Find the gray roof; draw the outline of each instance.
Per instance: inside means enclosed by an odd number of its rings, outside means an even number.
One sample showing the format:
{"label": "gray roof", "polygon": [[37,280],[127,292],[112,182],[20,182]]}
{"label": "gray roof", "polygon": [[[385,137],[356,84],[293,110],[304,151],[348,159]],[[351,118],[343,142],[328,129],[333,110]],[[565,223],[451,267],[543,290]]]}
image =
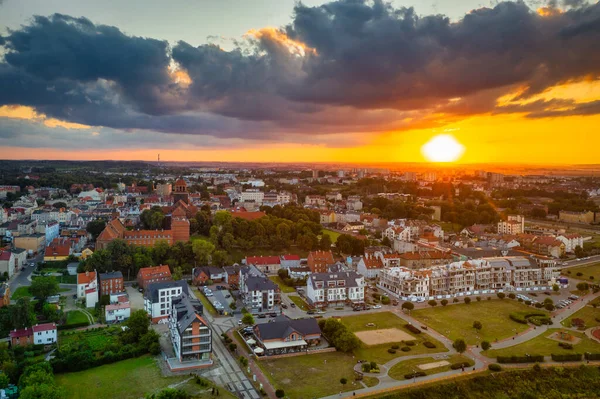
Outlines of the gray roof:
{"label": "gray roof", "polygon": [[362,277],[357,273],[353,271],[348,272],[314,273],[309,276],[307,284],[313,284],[313,288],[316,288],[314,284],[315,281],[323,281],[326,285],[327,281],[345,280],[345,287],[357,287],[356,279]]}
{"label": "gray roof", "polygon": [[10,251],[16,254],[20,254],[26,251],[26,249],[20,248],[12,248]]}
{"label": "gray roof", "polygon": [[189,295],[187,282],[184,280],[177,281],[168,281],[152,283],[146,289],[144,297],[150,299],[154,303],[158,302],[158,291],[162,289],[166,289],[170,288],[181,287],[182,288],[182,292]]}
{"label": "gray roof", "polygon": [[245,284],[248,291],[264,291],[275,290],[278,288],[276,284],[268,278],[263,276],[255,276],[251,275],[246,278]]}
{"label": "gray roof", "polygon": [[478,247],[476,248],[472,247],[470,248],[452,248],[452,251],[459,254],[467,257],[471,259],[475,259],[496,257],[500,257],[504,256],[503,252],[507,252],[507,256],[522,256],[526,254],[516,250],[508,250],[508,251],[497,248],[485,247]]}
{"label": "gray roof", "polygon": [[294,331],[303,336],[311,334],[321,334],[321,331],[315,318],[294,319],[290,319],[286,317],[277,317],[274,322],[261,324],[255,326],[259,333],[260,340],[282,339],[288,336]]}
{"label": "gray roof", "polygon": [[177,325],[179,333],[183,334],[186,329],[191,325],[193,321],[197,320],[197,314],[194,307],[191,303],[190,299],[187,293],[182,293],[182,295],[172,300],[172,306],[174,311],[177,316]]}
{"label": "gray roof", "polygon": [[99,278],[100,276],[100,280],[104,279],[123,278],[122,272],[120,271],[112,271],[114,272],[100,273]]}

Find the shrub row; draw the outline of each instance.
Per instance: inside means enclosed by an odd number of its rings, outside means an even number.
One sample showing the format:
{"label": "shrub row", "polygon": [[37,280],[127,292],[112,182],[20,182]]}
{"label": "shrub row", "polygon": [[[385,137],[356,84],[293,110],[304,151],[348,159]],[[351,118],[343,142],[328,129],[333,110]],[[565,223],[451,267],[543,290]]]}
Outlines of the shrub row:
{"label": "shrub row", "polygon": [[535,363],[544,361],[544,357],[541,355],[532,355],[528,356],[497,356],[497,362],[502,364],[507,363]]}
{"label": "shrub row", "polygon": [[600,353],[585,353],[584,357],[585,357],[586,360],[600,360]]}
{"label": "shrub row", "polygon": [[74,323],[62,325],[57,326],[57,330],[66,330],[78,328],[83,327],[85,327],[89,325],[89,322],[81,322],[79,323]]}
{"label": "shrub row", "polygon": [[417,377],[422,377],[427,375],[426,373],[422,371],[419,371],[417,372],[404,375],[404,378],[407,379],[411,379]]}
{"label": "shrub row", "polygon": [[573,345],[569,343],[561,342],[559,342],[558,345],[563,348],[566,349],[573,349]]}
{"label": "shrub row", "polygon": [[498,364],[494,363],[488,365],[488,369],[491,371],[496,372],[502,371],[502,367]]}
{"label": "shrub row", "polygon": [[450,368],[453,370],[463,369],[461,368],[465,367],[468,367],[469,365],[469,364],[465,362],[460,362],[462,363],[455,363],[451,364]]}
{"label": "shrub row", "polygon": [[534,317],[546,317],[545,313],[536,312],[532,312],[532,313],[523,314],[519,313],[510,313],[509,315],[510,319],[518,323],[525,324],[529,323],[528,322],[527,318]]}
{"label": "shrub row", "polygon": [[534,316],[530,318],[527,320],[536,326],[547,325],[552,325],[553,323],[550,317],[546,317]]}
{"label": "shrub row", "polygon": [[411,324],[405,324],[405,326],[404,327],[411,332],[415,334],[420,334],[421,332],[422,331],[413,325]]}
{"label": "shrub row", "polygon": [[578,353],[574,353],[570,354],[551,354],[552,360],[555,361],[578,361],[582,360],[583,355]]}
{"label": "shrub row", "polygon": [[436,345],[428,341],[424,341],[426,342],[423,342],[423,345],[428,348],[436,348]]}

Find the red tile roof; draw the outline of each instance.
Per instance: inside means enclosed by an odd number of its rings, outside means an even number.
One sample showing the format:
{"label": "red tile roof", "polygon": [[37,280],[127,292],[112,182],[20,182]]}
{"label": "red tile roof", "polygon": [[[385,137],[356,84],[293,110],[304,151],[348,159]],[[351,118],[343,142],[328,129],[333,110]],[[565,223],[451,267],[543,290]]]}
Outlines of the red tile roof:
{"label": "red tile roof", "polygon": [[138,271],[138,276],[145,280],[158,277],[172,276],[168,265],[158,265],[160,266],[142,268]]}
{"label": "red tile roof", "polygon": [[34,333],[33,332],[31,328],[25,328],[27,329],[16,330],[12,330],[10,333],[10,337],[13,338],[18,338],[23,337],[30,336]]}
{"label": "red tile roof", "polygon": [[283,259],[286,260],[300,260],[300,256],[299,255],[287,254],[288,255],[283,255]]}
{"label": "red tile roof", "polygon": [[55,330],[57,329],[56,325],[53,323],[46,323],[44,324],[40,324],[32,327],[33,332],[39,332]]}
{"label": "red tile roof", "polygon": [[280,264],[280,257],[278,256],[254,256],[252,257],[246,257],[246,264],[263,265]]}
{"label": "red tile roof", "polygon": [[87,272],[83,273],[78,273],[77,278],[77,284],[88,284],[93,281],[96,277],[96,272]]}

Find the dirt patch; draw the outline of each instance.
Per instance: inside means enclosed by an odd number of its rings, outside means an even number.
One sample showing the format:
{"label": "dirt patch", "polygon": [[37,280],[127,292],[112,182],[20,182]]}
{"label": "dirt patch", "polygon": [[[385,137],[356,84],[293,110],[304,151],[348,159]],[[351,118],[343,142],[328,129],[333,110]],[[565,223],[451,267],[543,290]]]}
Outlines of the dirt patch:
{"label": "dirt patch", "polygon": [[405,332],[395,328],[388,329],[383,329],[368,331],[364,331],[356,332],[355,334],[361,341],[370,346],[375,345],[398,342],[403,341],[411,341],[415,339],[413,336]]}
{"label": "dirt patch", "polygon": [[439,362],[435,362],[419,365],[417,367],[422,370],[428,370],[437,368],[445,366],[451,364],[447,361],[437,361]]}
{"label": "dirt patch", "polygon": [[600,328],[598,328],[592,331],[593,338],[594,337],[598,340],[600,341]]}
{"label": "dirt patch", "polygon": [[581,338],[574,336],[567,332],[556,332],[546,337],[554,341],[568,343],[574,345],[578,344],[581,340]]}

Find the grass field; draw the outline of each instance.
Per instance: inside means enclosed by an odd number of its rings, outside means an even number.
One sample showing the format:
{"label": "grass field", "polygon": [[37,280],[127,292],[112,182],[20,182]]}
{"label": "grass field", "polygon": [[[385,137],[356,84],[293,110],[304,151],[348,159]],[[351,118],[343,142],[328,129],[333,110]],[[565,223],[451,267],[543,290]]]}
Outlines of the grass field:
{"label": "grass field", "polygon": [[498,356],[510,356],[517,355],[521,356],[526,354],[550,356],[552,354],[584,353],[589,352],[596,353],[600,352],[600,344],[588,338],[582,333],[570,331],[568,332],[582,340],[573,346],[573,350],[564,349],[558,346],[558,341],[546,338],[561,329],[549,329],[541,335],[524,343],[507,348],[494,350],[492,345],[492,349],[482,352],[483,355],[494,358]]}
{"label": "grass field", "polygon": [[[398,380],[405,380],[404,376],[415,371],[425,371],[429,375],[435,374],[451,370],[451,364],[458,363],[465,363],[466,367],[474,364],[473,360],[465,356],[457,354],[444,359],[436,359],[432,357],[428,358],[409,359],[401,362],[395,365],[389,370],[388,375],[392,378]],[[426,370],[422,370],[416,366],[437,362],[442,360],[446,360],[450,363],[447,365],[432,369]]]}
{"label": "grass field", "polygon": [[595,308],[589,305],[584,307],[578,311],[570,317],[562,321],[561,324],[566,327],[571,327],[571,320],[574,318],[580,318],[585,320],[585,327],[588,328],[600,325],[600,322],[597,321],[596,318],[600,319],[600,308]]}
{"label": "grass field", "polygon": [[[460,304],[421,309],[410,312],[412,316],[452,340],[463,338],[468,344],[473,345],[477,344],[484,340],[492,342],[506,338],[528,329],[528,325],[515,322],[508,317],[511,312],[524,312],[541,311],[527,306],[514,300],[505,299],[503,300],[490,300],[474,301],[469,304]],[[479,331],[473,327],[473,321],[480,321],[484,327]]]}
{"label": "grass field", "polygon": [[[576,267],[563,269],[562,273],[566,276],[582,280],[591,281],[600,281],[600,262],[584,266],[580,266]],[[577,273],[582,273],[582,276],[577,276]],[[593,276],[593,280],[589,278]]]}
{"label": "grass field", "polygon": [[116,342],[118,338],[117,334],[119,333],[120,329],[119,327],[111,327],[103,329],[92,331],[89,330],[85,331],[70,333],[63,333],[59,334],[59,342],[60,346],[69,344],[73,342],[81,342],[86,341],[90,346],[93,351],[103,350],[106,346]]}
{"label": "grass field", "polygon": [[[347,326],[350,331],[354,332],[378,329],[395,328],[401,328],[407,322],[390,312],[379,312],[375,313],[366,313],[353,316],[349,316],[341,318],[341,321]],[[377,327],[367,327],[366,323],[373,323]]]}
{"label": "grass field", "polygon": [[82,312],[78,310],[74,310],[67,312],[67,318],[66,323],[67,325],[71,324],[82,323],[89,323],[89,320],[87,316]]}
{"label": "grass field", "polygon": [[199,289],[196,289],[197,293],[196,296],[198,297],[202,304],[205,310],[207,310],[211,315],[216,316],[217,312],[213,305]]}
{"label": "grass field", "polygon": [[[29,286],[21,286],[16,289],[13,293],[11,297],[11,299],[15,300],[24,297],[33,297],[29,290]],[[70,291],[70,289],[64,288],[59,288],[59,293],[64,292]]]}
{"label": "grass field", "polygon": [[[353,386],[354,378],[353,367],[357,360],[350,355],[339,352],[327,353],[258,361],[257,363],[263,370],[275,389],[283,389],[288,398],[302,398],[306,399],[315,398],[351,391],[363,387],[357,382]],[[349,382],[344,386],[340,382],[340,378],[346,378]]]}
{"label": "grass field", "polygon": [[296,292],[295,288],[293,287],[288,286],[283,282],[279,276],[270,276],[269,278],[278,285],[281,291],[285,293],[292,293]]}
{"label": "grass field", "polygon": [[322,232],[323,235],[328,235],[330,238],[332,243],[335,243],[340,235],[342,235],[339,233],[331,230],[325,229],[323,229]]}
{"label": "grass field", "polygon": [[301,310],[305,310],[305,311],[309,310],[308,304],[300,297],[296,295],[289,295],[289,299],[297,305]]}
{"label": "grass field", "polygon": [[57,385],[65,387],[67,398],[76,399],[98,399],[118,397],[124,399],[137,399],[143,397],[147,394],[155,392],[172,384],[185,380],[187,376],[171,377],[163,377],[153,358],[148,356],[130,359],[79,372],[61,374],[57,374],[55,378]]}

